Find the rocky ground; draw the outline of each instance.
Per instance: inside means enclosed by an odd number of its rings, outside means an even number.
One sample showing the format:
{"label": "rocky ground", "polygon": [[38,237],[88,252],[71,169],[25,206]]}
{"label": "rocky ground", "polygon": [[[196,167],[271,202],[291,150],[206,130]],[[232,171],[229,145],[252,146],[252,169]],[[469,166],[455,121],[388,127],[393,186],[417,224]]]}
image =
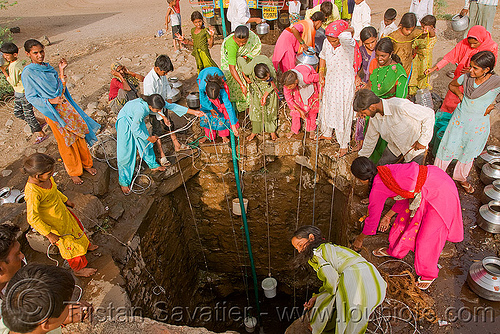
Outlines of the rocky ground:
{"label": "rocky ground", "polygon": [[[39,38],[45,35],[53,43],[46,48],[47,61],[54,65],[62,56],[68,60],[68,86],[74,98],[84,110],[102,125],[102,133],[113,135],[116,116],[111,114],[107,105],[107,94],[111,77],[109,67],[113,62],[118,61],[133,71],[145,75],[152,67],[155,57],[160,54],[169,54],[174,62],[175,71],[171,74],[180,77],[184,85],[184,96],[190,91],[196,90],[194,58],[186,51],[176,55],[172,52],[172,42],[170,33],[161,38],[154,38],[155,32],[163,27],[166,6],[164,1],[146,0],[139,3],[132,0],[87,0],[69,1],[45,0],[42,5],[38,0],[25,0],[1,12],[0,26],[20,26],[21,33],[13,35],[14,41],[20,47],[27,38]],[[474,308],[492,306],[495,310],[495,319],[500,321],[500,309],[493,303],[486,302],[475,295],[464,284],[469,265],[487,255],[497,255],[499,239],[475,227],[479,203],[478,198],[482,188],[475,169],[472,174],[473,182],[477,190],[473,196],[460,191],[464,211],[465,241],[450,249],[450,255],[440,263],[443,267],[439,279],[427,292],[436,302],[436,310],[440,319],[445,319],[448,306]],[[0,105],[0,148],[3,158],[0,162],[0,186],[13,186],[21,190],[26,179],[19,171],[21,159],[35,152],[45,152],[54,156],[58,155],[53,137],[35,146],[25,123],[12,116],[12,102]],[[123,216],[130,220],[136,213],[127,206],[127,200],[117,190],[116,173],[112,171],[109,184],[102,179],[85,178],[86,187],[77,189],[69,182],[65,171],[59,162],[56,180],[62,190],[71,191],[81,200],[81,207],[92,208],[87,221],[90,225],[107,211],[113,211],[111,222],[116,221]],[[96,293],[87,293],[86,298],[103,305],[109,297],[121,305],[129,305],[126,296],[119,286],[123,280],[113,260],[121,244],[97,228],[95,238],[105,244],[100,253],[90,256],[90,262],[99,268],[100,274],[94,280],[83,280],[83,284]],[[436,324],[419,330],[432,332],[449,333],[495,332],[494,323],[479,323],[471,321],[457,321],[440,326]],[[461,34],[453,33],[448,22],[441,19],[438,23],[438,42],[434,50],[434,60],[438,60],[460,40]],[[444,97],[450,79],[445,76],[446,71],[454,69],[451,64],[432,77],[435,92]],[[368,1],[372,9],[372,23],[377,29],[388,2]],[[460,0],[449,0],[447,5],[436,1],[436,12],[443,14],[457,13],[464,2]],[[132,239],[127,226],[112,227],[111,223],[106,228],[123,241],[127,242]],[[491,143],[497,143],[500,132],[499,111],[494,111],[492,119]],[[193,8],[186,2],[182,2],[183,30],[188,36],[191,27],[188,17]],[[214,59],[219,63],[222,38],[218,36],[211,52]],[[366,244],[368,250],[386,242],[386,236],[382,235]],[[409,7],[409,1],[401,1],[392,5],[400,15]],[[500,42],[499,16],[498,12],[492,38]],[[2,221],[14,216],[17,209],[2,210]],[[32,253],[30,260],[50,262],[44,255]],[[262,48],[264,54],[271,55],[273,49],[272,40]],[[104,164],[98,164],[99,170],[108,176],[109,171]],[[177,333],[180,329],[164,328],[157,331]],[[94,332],[110,331],[109,327],[102,326]],[[85,193],[101,196],[101,201],[97,201]],[[377,263],[378,259],[373,259],[367,251],[364,255]],[[138,332],[133,327],[122,332]],[[172,153],[171,144],[167,143],[166,148]],[[137,197],[136,201],[148,201]],[[21,59],[27,58],[21,53]]]}

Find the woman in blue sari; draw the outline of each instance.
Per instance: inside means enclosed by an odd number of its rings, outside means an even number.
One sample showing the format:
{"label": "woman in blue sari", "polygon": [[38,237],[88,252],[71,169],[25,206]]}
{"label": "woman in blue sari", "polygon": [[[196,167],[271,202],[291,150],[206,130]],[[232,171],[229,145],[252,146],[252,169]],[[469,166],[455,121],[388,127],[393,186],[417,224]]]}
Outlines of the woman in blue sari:
{"label": "woman in blue sari", "polygon": [[161,95],[157,94],[153,94],[149,96],[140,95],[140,98],[127,102],[119,112],[115,126],[117,131],[117,162],[119,177],[119,183],[124,194],[127,195],[131,192],[130,186],[132,182],[136,161],[136,153],[138,150],[140,156],[153,171],[164,171],[167,167],[160,166],[156,160],[152,144],[156,142],[158,138],[157,136],[150,136],[144,121],[145,117],[153,113],[161,113],[163,108],[174,111],[178,116],[182,116],[188,113],[198,116],[204,115],[203,113],[176,104],[165,102]]}
{"label": "woman in blue sari", "polygon": [[235,136],[240,136],[237,129],[239,125],[233,106],[230,101],[229,94],[229,90],[223,73],[218,67],[210,67],[204,69],[199,73],[197,81],[199,86],[200,102],[200,108],[204,115],[200,121],[200,126],[204,127],[206,137],[201,139],[200,144],[208,139],[212,141],[216,139],[216,130],[220,136],[225,144],[229,141],[230,128],[234,132]]}

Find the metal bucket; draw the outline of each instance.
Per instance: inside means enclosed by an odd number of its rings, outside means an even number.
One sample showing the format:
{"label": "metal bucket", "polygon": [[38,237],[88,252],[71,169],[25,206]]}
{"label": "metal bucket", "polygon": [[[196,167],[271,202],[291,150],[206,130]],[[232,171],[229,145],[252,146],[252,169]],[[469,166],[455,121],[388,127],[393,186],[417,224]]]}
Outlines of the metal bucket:
{"label": "metal bucket", "polygon": [[470,268],[467,277],[467,282],[472,291],[473,291],[481,297],[493,301],[500,301],[500,258],[491,256],[490,257],[486,257],[480,262],[473,263]]}

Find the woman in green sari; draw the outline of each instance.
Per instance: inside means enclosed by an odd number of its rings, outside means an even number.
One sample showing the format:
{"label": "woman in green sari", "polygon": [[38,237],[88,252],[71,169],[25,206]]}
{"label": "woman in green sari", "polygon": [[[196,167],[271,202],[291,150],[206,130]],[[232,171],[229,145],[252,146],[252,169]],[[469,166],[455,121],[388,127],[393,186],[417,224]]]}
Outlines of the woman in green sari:
{"label": "woman in green sari", "polygon": [[360,255],[351,249],[325,242],[320,229],[314,226],[303,226],[294,233],[291,242],[299,253],[294,261],[299,270],[310,264],[323,284],[318,293],[313,295],[311,299],[304,304],[305,310],[310,310],[309,321],[313,334],[325,333],[348,334],[356,334],[365,333],[370,315],[378,305],[382,303],[385,298],[387,284],[381,276],[376,267]]}
{"label": "woman in green sari", "polygon": [[238,26],[233,33],[224,39],[221,48],[221,68],[226,78],[230,93],[230,98],[231,102],[236,104],[236,109],[241,112],[246,110],[249,105],[248,88],[248,84],[243,78],[242,72],[237,63],[237,58],[242,57],[248,60],[251,60],[261,53],[261,42],[258,36],[245,26]]}
{"label": "woman in green sari", "polygon": [[239,67],[242,71],[245,80],[249,86],[249,117],[252,123],[252,134],[247,137],[247,140],[250,141],[254,139],[256,135],[263,132],[271,134],[271,140],[277,140],[276,134],[278,109],[278,96],[276,92],[276,73],[273,64],[269,58],[263,55],[258,55],[248,63],[243,57],[239,57],[237,62]]}
{"label": "woman in green sari", "polygon": [[[369,67],[370,73],[369,81],[366,88],[370,88],[379,97],[384,99],[392,97],[406,98],[408,93],[408,81],[406,72],[398,56],[394,52],[392,41],[388,38],[382,38],[377,44],[375,48],[375,57],[372,61]],[[380,138],[374,151],[370,158],[375,163],[377,163],[386,147],[388,143]],[[365,132],[368,125],[366,121]]]}

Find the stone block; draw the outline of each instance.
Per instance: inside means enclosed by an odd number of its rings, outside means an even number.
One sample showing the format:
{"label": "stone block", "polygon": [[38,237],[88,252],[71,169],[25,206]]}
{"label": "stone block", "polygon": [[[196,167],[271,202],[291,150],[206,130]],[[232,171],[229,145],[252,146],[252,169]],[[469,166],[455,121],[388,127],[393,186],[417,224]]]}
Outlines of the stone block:
{"label": "stone block", "polygon": [[73,191],[65,191],[65,195],[67,196],[69,200],[75,203],[75,208],[71,209],[80,220],[86,229],[89,230],[95,227],[98,223],[98,219],[106,216],[108,213],[100,200],[96,196],[89,194],[84,194]]}
{"label": "stone block", "polygon": [[9,222],[17,226],[24,232],[29,229],[29,224],[27,223],[26,212],[26,203],[10,203],[6,204],[0,205],[0,223]]}
{"label": "stone block", "polygon": [[275,155],[280,156],[294,156],[298,155],[302,153],[302,144],[300,140],[281,140],[279,139],[275,141]]}
{"label": "stone block", "polygon": [[125,210],[121,201],[110,206],[109,213],[109,217],[113,218],[114,220],[118,220],[123,214]]}
{"label": "stone block", "polygon": [[[31,248],[36,251],[45,254],[47,253],[47,250],[50,244],[49,240],[44,236],[43,236],[37,232],[32,230],[31,230],[26,234],[26,238]],[[59,254],[59,250],[58,250],[57,246],[51,246],[48,254],[55,255]]]}

